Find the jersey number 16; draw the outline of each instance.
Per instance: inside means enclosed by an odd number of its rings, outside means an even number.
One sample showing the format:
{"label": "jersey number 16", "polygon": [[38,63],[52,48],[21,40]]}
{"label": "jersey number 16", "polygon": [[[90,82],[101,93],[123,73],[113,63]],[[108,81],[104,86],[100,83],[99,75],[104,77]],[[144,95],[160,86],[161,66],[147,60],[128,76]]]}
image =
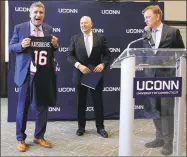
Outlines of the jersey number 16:
{"label": "jersey number 16", "polygon": [[[43,66],[47,64],[47,51],[39,51],[35,50],[34,52],[35,56],[35,63],[40,65]],[[39,56],[38,54],[39,52]]]}

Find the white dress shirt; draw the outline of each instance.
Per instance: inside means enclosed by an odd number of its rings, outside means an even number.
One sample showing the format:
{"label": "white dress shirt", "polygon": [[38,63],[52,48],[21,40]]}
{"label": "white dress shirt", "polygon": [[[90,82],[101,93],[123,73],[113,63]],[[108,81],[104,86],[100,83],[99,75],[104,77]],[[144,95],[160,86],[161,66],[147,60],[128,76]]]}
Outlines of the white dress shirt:
{"label": "white dress shirt", "polygon": [[160,43],[162,32],[163,27],[163,23],[162,23],[156,28],[157,32],[156,30],[156,35],[155,48],[158,48]]}
{"label": "white dress shirt", "polygon": [[[90,47],[89,52],[87,52],[89,58],[90,57],[93,45],[93,35],[92,31],[88,34],[83,34],[84,36],[84,40],[85,42],[87,35],[88,37],[89,47],[89,49]],[[75,65],[76,69],[80,63],[78,62],[76,62]]]}

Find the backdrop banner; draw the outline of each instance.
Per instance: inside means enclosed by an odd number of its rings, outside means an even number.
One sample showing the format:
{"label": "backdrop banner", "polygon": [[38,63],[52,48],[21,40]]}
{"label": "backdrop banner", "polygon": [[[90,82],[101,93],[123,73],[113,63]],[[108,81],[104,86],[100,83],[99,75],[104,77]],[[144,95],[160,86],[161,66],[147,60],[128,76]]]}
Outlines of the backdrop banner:
{"label": "backdrop banner", "polygon": [[[104,3],[93,1],[94,2],[86,1],[78,1],[74,2],[62,1],[42,1],[46,8],[46,10],[44,22],[52,26],[53,28],[53,34],[59,38],[59,49],[55,52],[55,56],[58,63],[56,71],[57,71],[57,105],[54,107],[49,107],[49,120],[77,120],[77,111],[75,87],[72,84],[72,74],[73,66],[66,61],[66,54],[70,41],[71,36],[80,33],[80,18],[86,15],[91,17],[93,21],[93,31],[99,33],[104,34],[106,37],[109,49],[112,54],[111,62],[120,55],[121,52],[127,47],[128,43],[140,37],[143,32],[144,26],[145,28],[144,18],[141,11],[147,6],[153,4],[158,4],[163,11],[164,7],[164,3],[138,2]],[[108,67],[104,75],[104,79],[105,81],[103,90],[104,114],[105,119],[119,119],[120,101],[120,69],[109,69]],[[23,22],[30,20],[29,15],[29,7],[35,1],[9,1],[9,41],[13,34],[14,26]],[[16,121],[16,115],[18,96],[19,89],[14,82],[15,59],[15,55],[11,54],[9,57],[8,89],[8,122],[12,122]],[[152,118],[156,116],[151,110],[146,110],[146,108],[152,108],[150,103],[137,98],[135,101],[134,109],[135,109],[135,119],[144,118]],[[94,109],[91,97],[89,92],[88,96],[86,114],[88,120],[94,119]],[[28,120],[35,120],[35,114],[30,108],[28,116]],[[144,69],[140,68],[135,70],[138,77],[143,77]],[[141,42],[134,44],[131,47],[141,48]]]}

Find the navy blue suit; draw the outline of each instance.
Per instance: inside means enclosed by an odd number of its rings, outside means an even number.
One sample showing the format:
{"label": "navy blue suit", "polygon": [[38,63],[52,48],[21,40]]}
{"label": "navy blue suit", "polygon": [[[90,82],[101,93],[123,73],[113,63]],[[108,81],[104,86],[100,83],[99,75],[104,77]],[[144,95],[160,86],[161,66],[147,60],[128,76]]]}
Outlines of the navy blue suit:
{"label": "navy blue suit", "polygon": [[[17,109],[16,126],[16,131],[17,141],[21,141],[26,139],[25,129],[26,130],[27,115],[30,104],[31,103],[30,98],[31,93],[30,92],[30,82],[32,81],[33,77],[30,73],[30,64],[32,59],[32,55],[29,53],[28,48],[23,49],[21,46],[21,43],[24,38],[28,38],[30,35],[30,21],[24,23],[16,25],[14,29],[13,35],[9,45],[9,52],[15,54],[16,56],[15,69],[15,73],[14,80],[15,82],[19,88],[18,103]],[[48,108],[48,107],[46,104],[39,106],[36,107],[36,125],[34,137],[39,139],[44,137],[44,134],[46,130]],[[46,24],[42,24],[42,29],[45,37],[46,36],[50,36],[52,33],[52,27]]]}

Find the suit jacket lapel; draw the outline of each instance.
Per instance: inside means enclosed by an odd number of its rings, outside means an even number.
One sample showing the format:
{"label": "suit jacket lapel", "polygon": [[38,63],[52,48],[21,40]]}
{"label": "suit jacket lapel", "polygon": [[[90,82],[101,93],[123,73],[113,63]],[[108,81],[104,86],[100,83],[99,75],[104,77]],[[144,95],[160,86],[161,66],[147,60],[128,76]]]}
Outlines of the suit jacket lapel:
{"label": "suit jacket lapel", "polygon": [[95,33],[93,33],[93,44],[92,51],[95,46],[96,46],[97,42],[97,37]]}
{"label": "suit jacket lapel", "polygon": [[43,29],[44,36],[50,36],[49,32],[46,26],[45,28],[45,25],[42,25],[42,29]]}
{"label": "suit jacket lapel", "polygon": [[26,36],[23,38],[31,36],[30,35],[30,21],[28,21],[25,26],[24,32],[23,36],[24,35]]}
{"label": "suit jacket lapel", "polygon": [[90,56],[93,55],[94,51],[94,47],[96,46],[97,42],[97,37],[95,33],[93,33],[93,43]]}
{"label": "suit jacket lapel", "polygon": [[158,48],[160,48],[160,47],[165,40],[166,40],[167,36],[167,26],[164,24],[163,23],[162,33],[160,41]]}
{"label": "suit jacket lapel", "polygon": [[82,34],[80,34],[79,43],[80,41],[80,48],[81,46],[84,50],[84,51],[80,53],[82,53],[86,56],[88,57],[85,45],[84,39],[84,35]]}

